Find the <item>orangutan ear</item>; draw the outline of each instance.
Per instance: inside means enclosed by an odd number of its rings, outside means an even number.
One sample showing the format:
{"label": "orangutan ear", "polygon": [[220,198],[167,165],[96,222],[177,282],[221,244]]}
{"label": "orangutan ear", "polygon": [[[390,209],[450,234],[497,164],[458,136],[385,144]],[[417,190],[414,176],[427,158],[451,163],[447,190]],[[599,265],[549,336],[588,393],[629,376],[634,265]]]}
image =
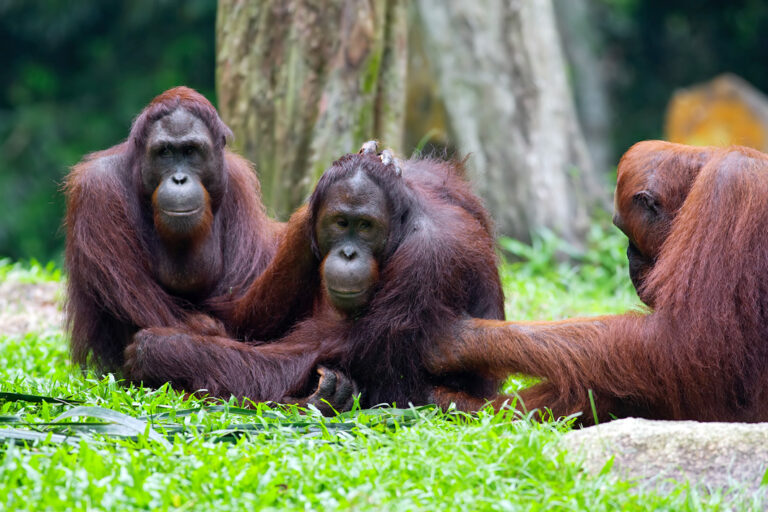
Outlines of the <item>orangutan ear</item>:
{"label": "orangutan ear", "polygon": [[644,190],[637,193],[633,196],[633,201],[654,216],[657,216],[661,210],[661,206],[658,200],[651,191]]}

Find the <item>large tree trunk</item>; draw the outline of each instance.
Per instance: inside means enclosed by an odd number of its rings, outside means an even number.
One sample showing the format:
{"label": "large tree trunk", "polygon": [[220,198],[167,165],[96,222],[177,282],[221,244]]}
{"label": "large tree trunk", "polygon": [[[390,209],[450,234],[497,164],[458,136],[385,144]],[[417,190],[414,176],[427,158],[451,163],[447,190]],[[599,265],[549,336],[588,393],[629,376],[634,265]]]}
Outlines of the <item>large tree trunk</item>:
{"label": "large tree trunk", "polygon": [[476,189],[485,199],[501,233],[528,240],[532,230],[549,227],[568,240],[579,241],[588,225],[590,206],[605,197],[595,177],[575,113],[565,71],[551,0],[490,0],[482,2],[469,2],[462,0],[416,0],[419,22],[423,28],[426,47],[448,112],[450,128],[460,150],[471,154],[469,166]]}
{"label": "large tree trunk", "polygon": [[404,0],[304,0],[262,1],[220,0],[217,24],[217,89],[221,115],[235,134],[235,147],[255,163],[259,172],[265,201],[271,213],[284,218],[308,196],[320,174],[335,158],[356,150],[363,141],[373,138],[381,139],[388,146],[400,151],[403,134],[407,42]]}
{"label": "large tree trunk", "polygon": [[611,111],[608,96],[606,74],[606,64],[603,50],[604,44],[601,32],[595,27],[595,12],[593,0],[554,0],[554,6],[567,60],[570,64],[570,75],[580,122],[593,165],[598,173],[607,173],[616,163],[611,156]]}

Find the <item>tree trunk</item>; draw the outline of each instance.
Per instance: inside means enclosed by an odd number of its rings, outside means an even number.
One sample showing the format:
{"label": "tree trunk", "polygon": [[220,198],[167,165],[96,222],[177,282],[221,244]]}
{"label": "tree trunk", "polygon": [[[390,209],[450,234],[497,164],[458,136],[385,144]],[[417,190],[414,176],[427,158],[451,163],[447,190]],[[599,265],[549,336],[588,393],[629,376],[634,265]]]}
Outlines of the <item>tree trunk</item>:
{"label": "tree trunk", "polygon": [[484,198],[495,219],[499,233],[529,240],[531,230],[547,227],[573,243],[580,241],[589,223],[589,207],[605,197],[591,166],[575,113],[565,71],[551,0],[491,0],[480,2],[457,0],[415,0],[419,22],[423,28],[426,46],[449,117],[450,128],[460,150],[471,154],[469,166],[476,189]]}
{"label": "tree trunk", "polygon": [[601,56],[604,45],[601,32],[596,28],[594,21],[595,15],[592,0],[553,0],[567,60],[570,64],[570,74],[576,100],[576,105],[581,125],[592,162],[598,173],[606,173],[617,164],[611,158],[611,112],[608,97],[605,58]]}
{"label": "tree trunk", "polygon": [[364,140],[377,138],[397,151],[402,150],[407,44],[405,1],[345,0],[298,0],[266,1],[220,0],[217,23],[217,91],[221,115],[235,134],[234,147],[256,163],[262,185],[263,196],[269,212],[283,218],[305,200],[322,171],[337,157],[356,150]]}

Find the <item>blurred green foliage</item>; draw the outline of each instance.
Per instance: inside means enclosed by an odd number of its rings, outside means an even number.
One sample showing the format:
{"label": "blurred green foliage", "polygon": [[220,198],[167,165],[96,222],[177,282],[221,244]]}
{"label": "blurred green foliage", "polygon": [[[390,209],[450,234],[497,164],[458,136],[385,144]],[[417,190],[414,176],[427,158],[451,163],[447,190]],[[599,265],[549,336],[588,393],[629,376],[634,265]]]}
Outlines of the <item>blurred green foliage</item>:
{"label": "blurred green foliage", "polygon": [[500,274],[505,293],[505,309],[508,320],[535,319],[545,320],[623,312],[644,309],[628,277],[627,238],[602,215],[597,215],[595,223],[590,227],[584,247],[575,247],[548,230],[543,230],[533,234],[531,245],[503,236],[499,241],[503,263],[500,267]]}
{"label": "blurred green foliage", "polygon": [[187,84],[213,99],[214,87],[216,2],[209,0],[139,0],[125,1],[79,0],[75,2],[60,0],[34,1],[0,0],[0,133],[0,202],[5,212],[0,217],[0,255],[16,258],[60,259],[64,241],[61,228],[63,198],[58,189],[68,169],[86,153],[112,146],[126,137],[133,117],[158,93],[172,86]]}

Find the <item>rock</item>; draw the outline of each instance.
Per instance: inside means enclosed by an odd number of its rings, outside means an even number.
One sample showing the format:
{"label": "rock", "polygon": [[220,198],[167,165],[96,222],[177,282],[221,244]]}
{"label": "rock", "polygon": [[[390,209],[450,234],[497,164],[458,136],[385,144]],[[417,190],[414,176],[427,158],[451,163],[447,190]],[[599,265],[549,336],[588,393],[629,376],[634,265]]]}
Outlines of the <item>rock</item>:
{"label": "rock", "polygon": [[668,141],[694,145],[706,145],[725,146],[733,144],[748,146],[764,151],[768,151],[768,98],[744,80],[734,75],[724,74],[706,83],[677,91],[667,107],[665,127],[665,137]]}
{"label": "rock", "polygon": [[766,493],[767,486],[759,487],[768,469],[768,423],[752,424],[728,423],[706,423],[690,421],[657,421],[629,418],[570,432],[564,435],[561,441],[571,457],[581,462],[590,474],[599,474],[610,458],[614,457],[610,472],[621,478],[640,481],[641,487],[654,487],[665,489],[686,480],[711,490],[733,488]]}

